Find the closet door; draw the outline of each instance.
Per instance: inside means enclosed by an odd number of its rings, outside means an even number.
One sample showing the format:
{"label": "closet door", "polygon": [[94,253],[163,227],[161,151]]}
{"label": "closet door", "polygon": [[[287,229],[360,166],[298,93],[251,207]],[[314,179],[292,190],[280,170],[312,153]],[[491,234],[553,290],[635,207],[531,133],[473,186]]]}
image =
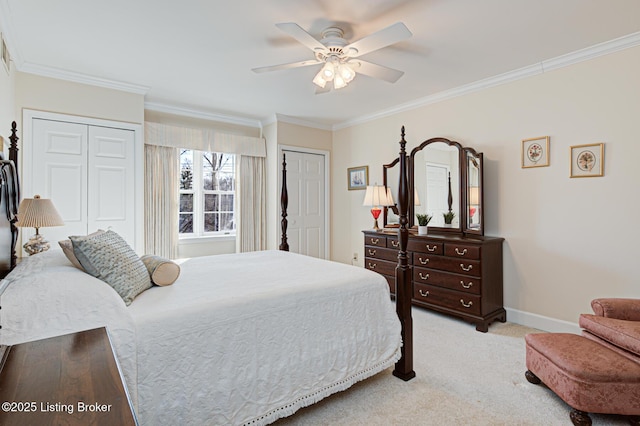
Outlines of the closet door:
{"label": "closet door", "polygon": [[[45,198],[50,198],[64,221],[65,226],[43,228],[39,230],[51,244],[52,248],[57,246],[57,241],[65,239],[70,235],[85,235],[87,231],[87,145],[88,129],[86,125],[41,119],[33,119],[33,137],[31,155],[31,176],[24,176],[27,181],[22,188],[29,189],[29,193],[24,192],[20,195],[24,198],[32,198],[36,193]],[[35,233],[35,229],[25,228],[23,232],[23,242]]]}
{"label": "closet door", "polygon": [[98,229],[111,229],[119,234],[133,247],[135,235],[134,204],[134,132],[130,130],[93,126],[88,126],[88,133],[89,148],[88,153],[88,232],[92,232]]}

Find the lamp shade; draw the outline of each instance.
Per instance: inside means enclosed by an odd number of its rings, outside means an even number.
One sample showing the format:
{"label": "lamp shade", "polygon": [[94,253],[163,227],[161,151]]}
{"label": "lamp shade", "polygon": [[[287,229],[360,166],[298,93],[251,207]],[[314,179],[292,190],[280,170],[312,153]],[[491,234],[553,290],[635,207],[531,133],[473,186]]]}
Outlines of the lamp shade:
{"label": "lamp shade", "polygon": [[16,222],[16,226],[21,227],[29,227],[36,228],[56,226],[60,226],[64,225],[64,222],[50,199],[42,199],[39,195],[35,195],[33,199],[23,199],[19,206],[18,213],[18,221]]}
{"label": "lamp shade", "polygon": [[362,206],[389,206],[394,204],[388,195],[387,196],[387,191],[384,186],[373,185],[375,186],[367,186],[364,201]]}

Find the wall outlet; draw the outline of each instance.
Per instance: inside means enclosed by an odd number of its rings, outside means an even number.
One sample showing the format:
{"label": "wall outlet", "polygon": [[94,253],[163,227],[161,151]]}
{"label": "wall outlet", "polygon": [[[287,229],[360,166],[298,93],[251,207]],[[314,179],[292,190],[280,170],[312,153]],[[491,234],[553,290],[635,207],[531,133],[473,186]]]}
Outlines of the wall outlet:
{"label": "wall outlet", "polygon": [[358,253],[353,253],[352,261],[353,259],[353,261],[357,261],[358,259]]}

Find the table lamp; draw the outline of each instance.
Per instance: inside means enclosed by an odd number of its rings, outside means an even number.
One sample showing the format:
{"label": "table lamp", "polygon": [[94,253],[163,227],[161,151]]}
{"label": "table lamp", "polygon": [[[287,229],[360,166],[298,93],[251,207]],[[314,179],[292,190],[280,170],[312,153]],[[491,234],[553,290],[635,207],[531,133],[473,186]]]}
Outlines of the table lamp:
{"label": "table lamp", "polygon": [[375,186],[367,186],[363,206],[371,206],[371,213],[374,218],[374,230],[381,231],[378,225],[378,218],[382,210],[380,207],[390,206],[394,205],[389,193],[384,186],[373,185]]}
{"label": "table lamp", "polygon": [[39,228],[43,227],[60,226],[64,225],[64,222],[50,199],[42,199],[39,195],[35,195],[33,199],[24,198],[19,206],[18,213],[18,220],[15,225],[18,227],[30,227],[35,228],[36,233],[23,246],[26,252],[30,255],[46,251],[50,248],[50,244],[43,237],[39,232]]}

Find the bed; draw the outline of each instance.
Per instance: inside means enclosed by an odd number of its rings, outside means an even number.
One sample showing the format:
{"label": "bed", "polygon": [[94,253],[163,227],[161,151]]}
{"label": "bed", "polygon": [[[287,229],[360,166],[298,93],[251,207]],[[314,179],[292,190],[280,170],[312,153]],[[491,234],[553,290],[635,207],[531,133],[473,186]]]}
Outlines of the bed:
{"label": "bed", "polygon": [[[144,425],[177,424],[268,424],[395,365],[393,374],[405,380],[414,376],[410,352],[411,342],[410,293],[408,318],[402,290],[398,291],[396,310],[390,300],[387,282],[382,276],[368,270],[288,252],[286,241],[286,172],[284,168],[281,194],[283,239],[280,250],[203,257],[184,260],[178,280],[169,287],[153,287],[137,296],[129,306],[108,284],[75,268],[58,249],[23,259],[5,278],[6,289],[2,295],[2,332],[0,343],[8,345],[104,326],[108,331],[140,423]],[[399,284],[408,272],[406,252],[400,251],[398,271]],[[14,215],[8,214],[7,221],[15,250]],[[13,259],[13,253],[2,253],[8,259]]]}

